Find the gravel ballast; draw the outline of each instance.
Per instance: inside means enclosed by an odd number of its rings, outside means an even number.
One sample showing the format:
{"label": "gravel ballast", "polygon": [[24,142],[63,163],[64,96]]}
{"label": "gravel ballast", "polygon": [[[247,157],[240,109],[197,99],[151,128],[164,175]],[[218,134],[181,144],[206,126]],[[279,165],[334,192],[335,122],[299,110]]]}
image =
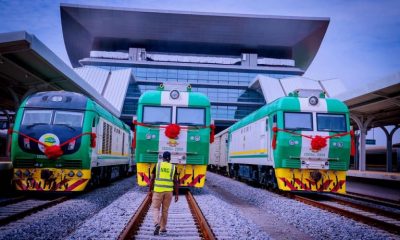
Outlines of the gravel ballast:
{"label": "gravel ballast", "polygon": [[[99,188],[87,193],[81,195],[52,207],[39,212],[7,225],[0,227],[0,239],[61,239],[66,237],[78,228],[88,219],[113,202],[122,195],[133,189],[136,184],[134,176],[117,182],[115,182],[108,186]],[[80,238],[85,239],[84,235]]]}
{"label": "gravel ballast", "polygon": [[[240,182],[212,173],[208,172],[206,185],[209,187],[213,185],[221,188],[237,197],[238,201],[243,201],[254,206],[258,206],[259,209],[276,220],[286,223],[287,228],[294,228],[310,236],[314,239],[400,239],[398,236],[384,231],[326,211],[301,203],[261,189],[252,187]],[[296,236],[286,236],[290,239]],[[215,194],[219,195],[216,190]],[[269,219],[264,220],[269,222]],[[220,193],[222,199],[223,197]]]}

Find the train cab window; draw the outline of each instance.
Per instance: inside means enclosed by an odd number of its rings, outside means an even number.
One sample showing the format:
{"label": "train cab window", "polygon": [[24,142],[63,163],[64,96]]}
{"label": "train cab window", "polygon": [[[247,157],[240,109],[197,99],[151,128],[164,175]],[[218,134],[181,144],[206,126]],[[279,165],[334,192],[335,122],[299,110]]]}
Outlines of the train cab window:
{"label": "train cab window", "polygon": [[76,112],[58,111],[57,111],[56,110],[53,124],[56,125],[66,125],[72,127],[81,127],[83,122],[83,113]]}
{"label": "train cab window", "polygon": [[289,112],[285,112],[284,115],[284,128],[288,130],[301,130],[312,131],[313,129],[312,118],[312,114],[310,113],[305,113],[303,112],[299,113]]}
{"label": "train cab window", "polygon": [[269,131],[269,122],[267,117],[265,123],[266,124],[265,127],[265,131]]}
{"label": "train cab window", "polygon": [[49,124],[51,123],[52,115],[52,111],[48,110],[26,110],[24,113],[23,119],[22,121],[22,125],[29,126],[37,125],[42,124]]}
{"label": "train cab window", "polygon": [[170,124],[172,119],[172,109],[171,107],[151,106],[144,106],[143,109],[143,123],[154,124],[158,125],[161,124]]}
{"label": "train cab window", "polygon": [[347,130],[346,123],[346,119],[344,114],[332,114],[318,113],[317,116],[317,127],[318,131],[323,131],[342,132],[346,132]]}
{"label": "train cab window", "polygon": [[205,109],[203,108],[190,108],[178,107],[177,110],[177,124],[184,125],[192,126],[205,125]]}

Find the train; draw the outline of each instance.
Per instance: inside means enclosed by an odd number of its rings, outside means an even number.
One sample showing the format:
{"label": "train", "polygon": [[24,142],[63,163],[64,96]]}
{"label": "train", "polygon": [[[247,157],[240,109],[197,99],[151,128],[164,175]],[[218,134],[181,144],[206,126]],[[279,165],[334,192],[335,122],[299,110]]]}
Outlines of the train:
{"label": "train", "polygon": [[133,120],[133,124],[135,127],[135,159],[137,170],[137,182],[139,186],[148,186],[150,182],[151,173],[157,162],[161,161],[163,152],[168,151],[171,153],[171,163],[175,164],[179,178],[179,183],[181,187],[203,188],[205,181],[209,155],[209,145],[213,140],[215,128],[211,120],[210,103],[208,97],[203,94],[191,91],[191,86],[175,83],[169,83],[167,84],[162,84],[155,90],[147,91],[142,94],[138,102],[137,115]]}
{"label": "train", "polygon": [[340,100],[326,97],[323,91],[299,89],[266,105],[247,116],[225,130],[217,134],[210,153],[210,168],[223,172],[232,177],[256,183],[264,187],[278,189],[284,191],[329,192],[342,194],[346,192],[346,173],[349,168],[350,155],[354,154],[354,134],[350,126],[349,111],[346,105]]}
{"label": "train", "polygon": [[134,167],[132,152],[132,132],[130,127],[88,97],[79,93],[63,91],[36,92],[24,99],[17,112],[13,128],[8,131],[12,135],[11,150],[11,160],[14,168],[13,173],[13,181],[17,191],[77,192],[104,183],[108,183],[113,178],[126,175]]}

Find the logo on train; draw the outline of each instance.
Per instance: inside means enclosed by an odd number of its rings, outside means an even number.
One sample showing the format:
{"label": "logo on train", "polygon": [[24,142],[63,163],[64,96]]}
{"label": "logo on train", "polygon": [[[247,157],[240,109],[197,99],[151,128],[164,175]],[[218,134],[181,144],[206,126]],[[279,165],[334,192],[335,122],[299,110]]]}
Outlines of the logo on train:
{"label": "logo on train", "polygon": [[180,144],[179,143],[176,139],[175,139],[170,138],[168,142],[166,143],[171,147],[175,147]]}
{"label": "logo on train", "polygon": [[[39,141],[43,143],[47,146],[59,145],[60,143],[60,141],[58,137],[54,134],[50,133],[47,133],[43,135],[39,138]],[[39,144],[38,146],[41,151],[43,152],[45,151],[45,147],[43,145]]]}

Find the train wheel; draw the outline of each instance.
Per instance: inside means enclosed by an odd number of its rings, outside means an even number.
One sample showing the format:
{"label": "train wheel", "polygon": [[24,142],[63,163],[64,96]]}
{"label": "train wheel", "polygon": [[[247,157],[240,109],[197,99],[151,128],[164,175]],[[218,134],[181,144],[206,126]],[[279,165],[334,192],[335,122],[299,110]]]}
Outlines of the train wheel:
{"label": "train wheel", "polygon": [[275,174],[275,172],[273,168],[270,168],[268,173],[269,177],[268,182],[269,187],[273,190],[276,190],[278,188],[277,181]]}
{"label": "train wheel", "polygon": [[99,172],[97,168],[93,168],[91,172],[91,178],[88,185],[90,187],[88,188],[93,188],[97,187],[100,183],[100,177]]}
{"label": "train wheel", "polygon": [[232,164],[229,164],[228,166],[228,170],[227,173],[228,171],[228,176],[231,178],[235,177],[234,176]]}
{"label": "train wheel", "polygon": [[127,177],[129,168],[128,165],[121,165],[119,171],[119,176],[123,178],[123,177]]}

